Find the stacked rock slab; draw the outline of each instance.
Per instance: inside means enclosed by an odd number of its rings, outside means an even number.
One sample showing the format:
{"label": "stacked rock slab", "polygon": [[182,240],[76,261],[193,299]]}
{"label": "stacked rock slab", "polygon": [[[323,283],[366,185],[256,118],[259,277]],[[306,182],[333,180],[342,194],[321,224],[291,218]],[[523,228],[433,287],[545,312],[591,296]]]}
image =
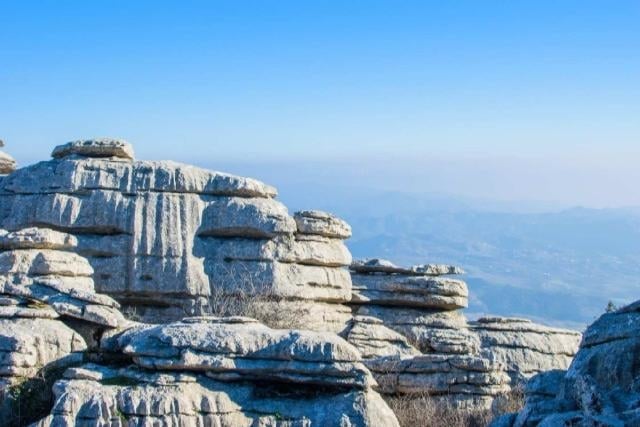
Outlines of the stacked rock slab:
{"label": "stacked rock slab", "polygon": [[584,334],[578,353],[567,371],[553,371],[539,374],[530,380],[526,388],[526,406],[520,413],[506,415],[494,421],[492,425],[496,427],[548,426],[604,426],[609,427],[640,426],[640,300],[615,312],[602,315]]}
{"label": "stacked rock slab", "polygon": [[361,361],[357,350],[334,334],[305,331],[274,330],[247,318],[202,318],[188,318],[168,325],[142,325],[106,335],[100,344],[106,360],[110,354],[126,355],[132,363],[127,367],[110,367],[91,364],[67,371],[64,379],[55,384],[56,403],[50,416],[39,422],[39,426],[145,425],[284,426],[398,426],[395,416],[377,393],[370,388],[376,383]]}
{"label": "stacked rock slab", "polygon": [[91,276],[93,272],[87,260],[70,251],[78,242],[73,236],[47,229],[30,228],[13,232],[0,230],[0,412],[8,410],[10,402],[6,399],[12,387],[34,378],[45,368],[62,367],[82,362],[83,353],[92,342],[84,338],[106,329],[124,326],[127,322],[118,310],[118,303],[107,296],[95,293]]}
{"label": "stacked rock slab", "polygon": [[425,265],[408,268],[398,267],[385,260],[371,260],[352,264],[354,319],[347,337],[362,353],[366,364],[372,371],[378,381],[381,392],[388,394],[421,395],[425,394],[444,399],[460,407],[477,408],[488,407],[495,396],[509,390],[509,379],[502,364],[479,355],[480,342],[476,334],[470,331],[461,310],[467,306],[468,293],[466,285],[463,281],[442,276],[463,273],[459,268],[442,265]]}
{"label": "stacked rock slab", "polygon": [[350,311],[342,305],[352,297],[350,277],[346,268],[352,259],[342,240],[350,236],[348,224],[323,212],[307,211],[290,217],[285,206],[275,200],[276,189],[256,180],[206,170],[173,162],[135,161],[132,146],[122,140],[94,139],[73,142],[54,148],[53,159],[20,169],[0,181],[0,226],[12,230],[35,226],[47,227],[73,234],[79,241],[74,251],[88,259],[95,272],[96,289],[113,297],[143,320],[162,322],[210,312],[211,298],[222,293],[248,295],[264,293],[301,305],[308,313],[308,327],[320,330],[338,330],[345,327]]}
{"label": "stacked rock slab", "polygon": [[503,363],[514,383],[523,381],[538,373],[548,371],[560,369],[567,369],[577,352],[581,337],[579,332],[536,324],[526,319],[499,317],[484,317],[470,323],[472,330],[478,334],[481,344],[481,354],[485,357]]}
{"label": "stacked rock slab", "polygon": [[[0,150],[0,175],[4,175],[12,173],[16,168],[16,162],[11,156]],[[0,139],[0,148],[4,146],[4,142]]]}

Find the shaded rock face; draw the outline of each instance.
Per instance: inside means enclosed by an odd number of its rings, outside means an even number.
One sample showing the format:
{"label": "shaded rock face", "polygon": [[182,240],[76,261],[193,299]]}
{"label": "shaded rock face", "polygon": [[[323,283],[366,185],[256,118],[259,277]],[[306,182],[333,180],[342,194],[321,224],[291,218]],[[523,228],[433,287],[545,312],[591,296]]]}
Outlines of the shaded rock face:
{"label": "shaded rock face", "polygon": [[543,373],[532,378],[526,388],[526,407],[519,413],[506,416],[494,421],[493,426],[548,426],[565,425],[588,426],[636,426],[640,424],[640,301],[612,313],[604,314],[586,330],[578,352],[568,370]]}
{"label": "shaded rock face", "polygon": [[127,425],[215,425],[250,426],[260,425],[291,426],[321,425],[326,426],[398,426],[397,419],[378,394],[371,389],[376,383],[359,359],[358,351],[335,334],[306,331],[274,330],[247,318],[214,318],[200,317],[164,325],[140,325],[107,334],[101,342],[102,359],[107,361],[116,355],[124,355],[131,361],[129,366],[112,367],[90,364],[67,371],[64,379],[57,382],[54,388],[57,399],[51,415],[36,425],[48,426],[105,425],[115,421]]}
{"label": "shaded rock face", "polygon": [[276,189],[256,180],[206,170],[173,162],[133,161],[133,147],[121,140],[100,139],[76,141],[54,148],[54,159],[17,170],[0,181],[0,226],[12,231],[34,226],[50,228],[72,234],[77,241],[72,250],[87,259],[93,269],[96,289],[117,299],[128,311],[132,309],[138,318],[158,322],[209,313],[212,289],[230,293],[258,294],[263,293],[294,301],[320,302],[334,306],[333,323],[321,328],[338,331],[344,328],[348,320],[339,305],[351,299],[351,280],[345,268],[352,259],[342,240],[350,235],[349,225],[328,213],[309,211],[290,216],[284,205],[275,200]]}
{"label": "shaded rock face", "polygon": [[486,357],[503,363],[513,382],[523,381],[538,373],[548,371],[560,369],[567,369],[577,352],[581,337],[579,332],[536,324],[525,319],[498,317],[484,317],[475,322],[471,322],[471,328],[479,336],[481,344],[481,354]]}

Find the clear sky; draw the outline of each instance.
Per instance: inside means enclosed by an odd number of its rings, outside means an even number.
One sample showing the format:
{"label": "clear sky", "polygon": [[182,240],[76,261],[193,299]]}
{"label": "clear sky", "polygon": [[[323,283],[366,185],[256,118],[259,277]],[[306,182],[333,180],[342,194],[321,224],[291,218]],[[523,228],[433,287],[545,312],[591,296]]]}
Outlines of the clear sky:
{"label": "clear sky", "polygon": [[[170,158],[218,168],[227,164],[285,161],[298,165],[315,160],[361,165],[372,174],[345,175],[345,179],[378,182],[396,182],[395,186],[508,199],[550,199],[597,206],[640,204],[637,166],[640,162],[640,2],[619,0],[443,1],[120,1],[1,1],[0,7],[0,137],[8,143],[5,149],[23,164],[47,158],[52,146],[78,137],[117,136],[133,141],[139,158]],[[313,175],[313,167],[302,172]]]}

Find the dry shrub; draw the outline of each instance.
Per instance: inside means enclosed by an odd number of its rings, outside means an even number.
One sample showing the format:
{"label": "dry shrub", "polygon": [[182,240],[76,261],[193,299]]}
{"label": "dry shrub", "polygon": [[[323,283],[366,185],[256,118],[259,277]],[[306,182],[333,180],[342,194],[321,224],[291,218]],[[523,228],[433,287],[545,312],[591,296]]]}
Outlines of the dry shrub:
{"label": "dry shrub", "polygon": [[221,317],[240,316],[253,318],[274,329],[304,329],[305,320],[310,312],[294,301],[288,301],[275,295],[269,290],[262,288],[260,289],[242,289],[230,294],[220,290],[213,290],[209,303],[212,315]]}
{"label": "dry shrub", "polygon": [[492,420],[506,413],[516,412],[522,408],[523,404],[522,391],[520,387],[516,387],[513,392],[501,396],[497,399],[492,409],[482,410],[472,410],[457,407],[446,399],[430,396],[426,394],[406,396],[386,396],[385,399],[397,418],[402,427],[487,427]]}

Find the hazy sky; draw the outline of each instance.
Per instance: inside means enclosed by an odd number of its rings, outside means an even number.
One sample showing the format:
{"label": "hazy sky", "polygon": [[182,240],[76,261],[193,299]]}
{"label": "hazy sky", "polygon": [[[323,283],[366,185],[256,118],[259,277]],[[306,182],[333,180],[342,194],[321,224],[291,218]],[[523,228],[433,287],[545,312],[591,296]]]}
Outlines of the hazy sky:
{"label": "hazy sky", "polygon": [[[76,138],[107,135],[123,137],[134,143],[139,158],[171,158],[214,167],[230,164],[271,164],[276,160],[288,163],[292,179],[327,179],[361,185],[372,184],[504,199],[548,200],[597,206],[640,204],[638,165],[640,161],[640,2],[634,1],[390,1],[87,1],[5,1],[0,8],[0,137],[8,143],[5,149],[23,164],[46,158],[54,145]],[[331,175],[321,166],[340,162]]]}

